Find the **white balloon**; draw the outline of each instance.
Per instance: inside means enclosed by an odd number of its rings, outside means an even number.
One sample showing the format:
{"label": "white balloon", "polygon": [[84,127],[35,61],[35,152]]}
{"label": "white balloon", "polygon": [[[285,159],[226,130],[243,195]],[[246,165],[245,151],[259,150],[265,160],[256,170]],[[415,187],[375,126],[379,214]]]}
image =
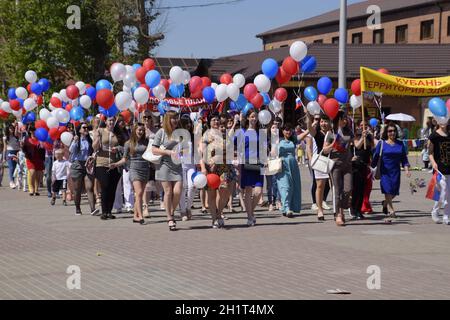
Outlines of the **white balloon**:
{"label": "white balloon", "polygon": [[135,74],[135,72],[134,68],[130,65],[126,65],[125,68],[126,66],[126,73],[128,74],[130,73]]}
{"label": "white balloon", "polygon": [[136,113],[136,102],[133,100],[132,100],[130,105],[129,106],[129,110],[134,113],[135,111]]}
{"label": "white balloon", "polygon": [[269,78],[266,76],[262,74],[259,75],[254,78],[254,83],[260,92],[265,93],[269,92],[271,86],[271,82]]}
{"label": "white balloon", "polygon": [[134,93],[134,98],[138,104],[144,104],[148,102],[149,98],[149,93],[146,88],[141,87],[137,89],[136,89]]}
{"label": "white balloon", "polygon": [[51,118],[51,114],[49,110],[44,108],[39,111],[39,115],[40,119],[46,121],[50,116]]}
{"label": "white balloon", "polygon": [[58,108],[55,112],[55,118],[61,123],[66,123],[70,121],[70,115],[68,111],[64,109],[60,108]]}
{"label": "white balloon", "polygon": [[163,100],[166,96],[167,92],[164,86],[160,84],[153,88],[152,91],[155,97],[159,99],[159,100]]}
{"label": "white balloon", "polygon": [[194,178],[194,186],[198,189],[203,189],[207,184],[207,178],[204,174],[200,173]]}
{"label": "white balloon", "polygon": [[62,100],[62,98],[60,94],[56,92],[52,94],[52,97],[55,97],[61,100]]}
{"label": "white balloon", "polygon": [[440,125],[444,125],[448,124],[449,118],[448,116],[444,117],[436,116],[434,116],[435,119],[439,126]]}
{"label": "white balloon", "polygon": [[121,63],[115,63],[111,66],[111,70],[110,70],[113,81],[115,82],[123,80],[125,76],[127,73],[126,66]]}
{"label": "white balloon", "polygon": [[173,66],[175,67],[172,67],[169,74],[170,76],[170,78],[175,85],[179,85],[179,84],[183,83],[184,78],[184,74],[182,69],[178,66]]}
{"label": "white balloon", "polygon": [[122,89],[123,91],[131,94],[131,88],[124,84]]}
{"label": "white balloon", "polygon": [[358,96],[352,95],[350,99],[350,103],[351,107],[355,110],[361,106],[362,104],[362,96]]}
{"label": "white balloon", "polygon": [[69,147],[70,146],[73,139],[73,137],[72,133],[68,132],[63,132],[60,138],[62,143],[67,146]]}
{"label": "white balloon", "polygon": [[84,95],[80,97],[80,102],[81,106],[85,109],[89,109],[92,104],[92,101],[90,97],[86,95]]}
{"label": "white balloon", "polygon": [[129,105],[131,104],[132,98],[131,94],[122,91],[117,94],[115,98],[115,103],[117,107],[120,111],[124,111],[124,110],[128,109]]}
{"label": "white balloon", "polygon": [[86,90],[86,84],[83,82],[81,81],[77,81],[75,85],[79,90],[80,95],[81,95],[85,94]]}
{"label": "white balloon", "polygon": [[237,73],[239,74],[234,75],[233,79],[233,83],[237,85],[240,88],[244,87],[246,80],[245,82],[245,77],[241,74]]}
{"label": "white balloon", "polygon": [[214,90],[216,90],[218,86],[218,84],[216,83],[212,83],[211,86]]}
{"label": "white balloon", "polygon": [[238,84],[232,83],[228,85],[227,86],[227,95],[232,99],[230,100],[236,101],[238,100],[240,92]]}
{"label": "white balloon", "polygon": [[282,109],[282,103],[279,101],[275,99],[271,101],[269,105],[269,109],[275,114],[279,113]]}
{"label": "white balloon", "polygon": [[320,114],[321,110],[321,108],[318,102],[316,101],[312,101],[308,103],[307,108],[308,111],[310,115],[315,115]]}
{"label": "white balloon", "polygon": [[259,122],[263,125],[265,125],[269,124],[272,119],[272,116],[270,112],[266,110],[263,110],[258,113],[258,118]]}
{"label": "white balloon", "polygon": [[183,84],[185,85],[189,84],[190,80],[191,80],[191,76],[189,72],[187,71],[183,71]]}
{"label": "white balloon", "polygon": [[20,110],[12,110],[12,113],[17,119],[19,122],[22,118],[22,109],[18,109]]}
{"label": "white balloon", "polygon": [[66,89],[62,89],[59,93],[60,97],[61,97],[62,101],[67,102],[69,102],[70,99],[67,96]]}
{"label": "white balloon", "polygon": [[27,98],[24,102],[24,108],[26,111],[30,111],[37,107],[37,105],[36,101],[33,101],[35,100],[31,98]]}
{"label": "white balloon", "polygon": [[297,41],[293,43],[290,48],[290,54],[293,59],[299,62],[303,60],[306,57],[308,49],[306,44],[302,41]]}
{"label": "white balloon", "polygon": [[2,101],[1,108],[2,110],[8,113],[11,113],[12,111],[11,106],[10,108],[10,103],[6,101],[4,101],[3,103]]}
{"label": "white balloon", "polygon": [[127,73],[124,78],[123,80],[124,86],[126,86],[130,88],[132,88],[136,85],[137,81],[134,73]]}
{"label": "white balloon", "polygon": [[17,97],[23,100],[27,99],[28,98],[28,94],[27,90],[23,87],[18,87],[15,92]]}
{"label": "white balloon", "polygon": [[222,102],[226,100],[228,98],[227,89],[227,85],[225,84],[220,84],[215,91],[218,102]]}
{"label": "white balloon", "polygon": [[50,116],[46,121],[47,126],[49,129],[54,128],[55,128],[59,127],[59,123],[58,119],[54,118],[56,117]]}
{"label": "white balloon", "polygon": [[79,100],[77,99],[73,100],[71,100],[70,103],[73,107],[79,106]]}
{"label": "white balloon", "polygon": [[30,70],[25,73],[25,79],[30,83],[35,83],[37,80],[37,75],[35,71],[31,70]]}

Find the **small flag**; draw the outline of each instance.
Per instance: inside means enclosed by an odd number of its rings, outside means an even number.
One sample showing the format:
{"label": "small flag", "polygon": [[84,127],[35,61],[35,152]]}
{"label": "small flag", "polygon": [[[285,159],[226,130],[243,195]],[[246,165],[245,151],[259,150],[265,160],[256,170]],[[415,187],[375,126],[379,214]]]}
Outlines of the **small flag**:
{"label": "small flag", "polygon": [[445,182],[445,177],[440,173],[436,171],[435,172],[428,186],[427,195],[426,193],[426,198],[431,200],[438,201],[440,200],[441,192],[440,182],[444,179]]}
{"label": "small flag", "polygon": [[297,110],[303,107],[303,106],[302,102],[300,98],[297,98],[296,101],[296,109],[294,110]]}

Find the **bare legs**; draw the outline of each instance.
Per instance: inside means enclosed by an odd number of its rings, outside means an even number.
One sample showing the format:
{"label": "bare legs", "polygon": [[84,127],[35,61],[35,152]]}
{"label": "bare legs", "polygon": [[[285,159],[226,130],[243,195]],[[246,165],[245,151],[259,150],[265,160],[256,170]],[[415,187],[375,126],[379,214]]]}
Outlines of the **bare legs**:
{"label": "bare legs", "polygon": [[318,217],[323,217],[324,215],[324,213],[322,205],[324,196],[324,192],[326,184],[329,181],[326,179],[319,179],[321,180],[316,180],[317,187],[316,190],[316,204],[318,208]]}
{"label": "bare legs", "polygon": [[255,220],[254,219],[254,211],[261,198],[262,194],[262,188],[260,187],[254,187],[256,188],[249,187],[245,187],[245,197],[244,201],[249,221],[251,219]]}
{"label": "bare legs", "polygon": [[134,219],[137,221],[143,220],[143,214],[142,209],[146,192],[143,191],[145,191],[147,182],[139,181],[133,181],[133,186],[135,193],[134,215]]}
{"label": "bare legs", "polygon": [[174,220],[174,214],[175,210],[179,204],[180,199],[183,185],[182,181],[172,182],[167,181],[163,181],[162,184],[164,191],[164,203],[167,217],[168,221]]}

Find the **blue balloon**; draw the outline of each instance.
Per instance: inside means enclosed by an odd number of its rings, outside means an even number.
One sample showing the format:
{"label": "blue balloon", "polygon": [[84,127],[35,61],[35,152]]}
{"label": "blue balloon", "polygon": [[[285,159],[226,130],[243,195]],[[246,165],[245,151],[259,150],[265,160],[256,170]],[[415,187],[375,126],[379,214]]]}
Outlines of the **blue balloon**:
{"label": "blue balloon", "polygon": [[135,90],[136,90],[140,87],[140,83],[138,81],[136,84],[131,90],[132,95],[134,95]]}
{"label": "blue balloon", "polygon": [[24,100],[19,98],[16,99],[19,101],[21,107],[23,107],[24,103]]}
{"label": "blue balloon", "polygon": [[140,64],[133,64],[133,66],[132,66],[135,71],[136,71],[143,66]]}
{"label": "blue balloon", "polygon": [[428,104],[428,106],[430,110],[434,116],[442,117],[446,117],[448,113],[445,102],[440,98],[436,98],[438,97],[431,99]]}
{"label": "blue balloon", "polygon": [[279,68],[277,61],[271,58],[269,58],[264,61],[262,65],[262,70],[264,74],[265,75],[270,79],[274,79],[276,76],[278,72]]}
{"label": "blue balloon", "polygon": [[318,97],[318,93],[317,91],[314,87],[310,86],[304,90],[304,96],[310,101],[316,101]]}
{"label": "blue balloon", "polygon": [[179,85],[171,84],[169,89],[169,93],[172,97],[177,98],[181,98],[184,93],[184,85],[182,84]]}
{"label": "blue balloon", "polygon": [[87,95],[92,99],[90,100],[94,100],[96,97],[96,89],[94,87],[90,87],[86,89],[86,95]]}
{"label": "blue balloon", "polygon": [[240,111],[246,106],[248,102],[247,99],[246,99],[244,94],[240,94],[237,101],[236,102],[237,108],[238,106],[238,111]]}
{"label": "blue balloon", "polygon": [[334,96],[336,100],[342,104],[346,104],[348,102],[349,98],[348,92],[346,89],[342,88],[338,88],[335,92]]}
{"label": "blue balloon", "polygon": [[41,95],[43,91],[43,90],[42,86],[37,82],[31,85],[31,91],[37,95]]}
{"label": "blue balloon", "polygon": [[93,120],[93,116],[88,116],[86,120],[87,122],[91,122]]}
{"label": "blue balloon", "polygon": [[38,82],[41,86],[43,91],[44,92],[48,91],[50,88],[50,82],[45,78],[43,78],[38,81]]}
{"label": "blue balloon", "polygon": [[261,94],[263,97],[264,101],[264,105],[269,105],[271,101],[270,97],[268,93],[261,93]]}
{"label": "blue balloon", "polygon": [[159,72],[155,70],[152,70],[146,73],[145,80],[146,84],[151,88],[153,88],[160,84],[161,78],[161,76]]}
{"label": "blue balloon", "polygon": [[53,145],[54,142],[51,138],[49,134],[48,137],[46,141],[48,143],[52,145]]}
{"label": "blue balloon", "polygon": [[157,107],[158,111],[159,112],[161,116],[165,114],[166,112],[164,105],[161,103],[165,101],[163,101],[159,103]]}
{"label": "blue balloon", "polygon": [[245,117],[249,111],[253,109],[254,109],[254,108],[253,104],[252,104],[248,102],[244,108],[243,108],[242,112]]}
{"label": "blue balloon", "polygon": [[317,61],[315,57],[313,56],[306,56],[301,62],[300,69],[305,73],[311,73],[315,71],[317,66]]}
{"label": "blue balloon", "polygon": [[215,96],[215,91],[212,87],[208,86],[209,87],[205,87],[202,92],[204,98],[208,104],[210,104],[214,102]]}
{"label": "blue balloon", "polygon": [[191,179],[193,183],[195,178],[195,177],[199,175],[201,173],[199,171],[196,171],[192,174]]}
{"label": "blue balloon", "polygon": [[230,110],[233,111],[237,110],[238,108],[237,104],[233,101],[231,101],[230,104]]}
{"label": "blue balloon", "polygon": [[46,142],[48,137],[48,132],[43,128],[37,128],[35,132],[35,135],[38,140],[42,142]]}
{"label": "blue balloon", "polygon": [[371,119],[370,119],[369,123],[372,128],[376,127],[378,124],[379,123],[377,119],[373,118]]}
{"label": "blue balloon", "polygon": [[73,107],[70,112],[70,116],[72,120],[78,121],[82,119],[84,116],[84,112],[82,107],[76,106],[78,107]]}
{"label": "blue balloon", "polygon": [[17,98],[15,91],[17,89],[13,88],[9,88],[8,93],[8,98],[12,100],[18,99]]}
{"label": "blue balloon", "polygon": [[112,117],[116,115],[119,111],[116,105],[114,104],[108,109],[104,109],[103,107],[99,106],[99,112],[101,113],[107,117]]}
{"label": "blue balloon", "polygon": [[321,77],[318,82],[317,87],[320,93],[326,95],[331,91],[333,84],[331,79],[327,77]]}
{"label": "blue balloon", "polygon": [[59,125],[61,127],[63,127],[67,125],[68,123],[69,122],[64,123],[60,122]]}
{"label": "blue balloon", "polygon": [[103,79],[99,81],[98,81],[96,85],[96,91],[101,91],[99,90],[105,89],[112,90],[113,86],[112,85],[109,81]]}
{"label": "blue balloon", "polygon": [[36,121],[36,114],[33,112],[29,112],[23,117],[22,122],[25,124],[31,123]]}

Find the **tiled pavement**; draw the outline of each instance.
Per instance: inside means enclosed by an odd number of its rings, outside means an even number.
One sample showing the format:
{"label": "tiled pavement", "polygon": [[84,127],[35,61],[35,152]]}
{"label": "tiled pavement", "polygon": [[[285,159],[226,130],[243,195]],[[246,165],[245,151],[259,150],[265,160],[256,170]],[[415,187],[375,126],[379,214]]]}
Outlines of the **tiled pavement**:
{"label": "tiled pavement", "polygon": [[[302,195],[304,210],[301,215],[292,219],[283,218],[278,212],[270,213],[260,208],[257,214],[257,226],[252,228],[244,227],[246,220],[243,214],[230,214],[226,230],[212,230],[207,216],[196,214],[192,222],[178,222],[179,232],[169,232],[163,212],[152,206],[152,217],[145,226],[133,224],[130,215],[123,214],[113,221],[103,221],[90,215],[74,216],[74,207],[50,206],[47,197],[31,198],[25,193],[4,187],[0,188],[0,299],[247,299],[448,299],[450,295],[450,226],[433,224],[428,213],[432,203],[424,198],[425,188],[411,196],[408,180],[404,178],[401,195],[396,204],[400,218],[394,225],[385,225],[379,213],[368,220],[351,222],[344,228],[336,227],[330,215],[325,223],[319,223],[311,210],[309,191],[310,179],[306,170],[302,169]],[[75,264],[81,268],[81,290],[70,290],[66,288],[67,267]],[[367,269],[371,264],[381,267],[381,290],[368,290],[366,283],[368,278]],[[350,291],[352,295],[326,295],[326,289],[338,289]],[[377,187],[372,196],[375,210],[380,211],[380,193]],[[416,172],[412,176],[428,179],[429,174]]]}

